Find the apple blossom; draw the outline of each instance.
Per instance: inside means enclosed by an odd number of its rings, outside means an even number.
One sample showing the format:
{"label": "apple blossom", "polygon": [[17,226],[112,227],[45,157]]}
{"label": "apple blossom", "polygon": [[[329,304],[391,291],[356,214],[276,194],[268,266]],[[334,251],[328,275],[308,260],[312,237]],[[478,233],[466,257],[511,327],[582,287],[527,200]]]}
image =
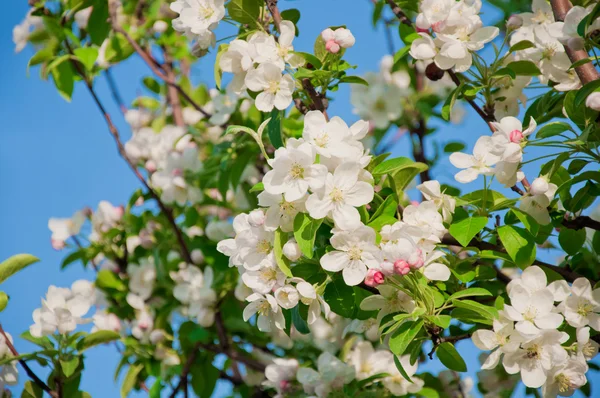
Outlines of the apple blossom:
{"label": "apple blossom", "polygon": [[600,92],[594,92],[590,94],[589,94],[585,101],[586,107],[596,111],[600,111]]}
{"label": "apple blossom", "polygon": [[495,145],[492,138],[487,136],[482,136],[477,141],[473,150],[473,155],[469,155],[459,152],[452,153],[450,157],[450,161],[455,167],[464,169],[455,175],[455,179],[459,182],[464,183],[468,183],[473,181],[481,174],[490,176],[494,173],[493,166],[500,161],[500,157],[494,153],[495,149]]}
{"label": "apple blossom", "polygon": [[65,219],[53,218],[49,219],[48,226],[52,233],[51,239],[52,247],[57,250],[64,248],[66,240],[71,237],[79,234],[80,230],[86,219],[86,217],[83,211],[76,211],[71,218],[63,218]]}
{"label": "apple blossom", "polygon": [[321,32],[321,37],[325,43],[325,47],[328,52],[335,54],[339,52],[341,48],[345,48],[344,49],[352,47],[355,43],[355,38],[349,30],[345,28],[338,28],[334,30],[327,28]]}
{"label": "apple blossom", "polygon": [[247,74],[244,81],[248,89],[259,93],[255,100],[255,104],[258,109],[263,112],[270,112],[274,107],[280,110],[286,109],[292,103],[292,94],[294,90],[294,83],[292,77],[287,74],[282,75],[280,68],[274,64],[270,63],[262,63],[255,69],[251,69]]}
{"label": "apple blossom", "polygon": [[283,330],[285,327],[285,319],[283,313],[276,300],[272,295],[268,294],[263,295],[258,293],[253,293],[245,299],[250,303],[244,308],[243,315],[244,321],[248,321],[253,315],[258,314],[256,323],[259,330],[266,332],[273,330],[275,328]]}
{"label": "apple blossom", "polygon": [[578,278],[573,283],[571,289],[571,296],[567,297],[564,303],[564,313],[565,319],[572,327],[580,328],[588,325],[596,331],[600,331],[600,289],[596,289],[592,290],[592,286],[588,280],[584,278]]}

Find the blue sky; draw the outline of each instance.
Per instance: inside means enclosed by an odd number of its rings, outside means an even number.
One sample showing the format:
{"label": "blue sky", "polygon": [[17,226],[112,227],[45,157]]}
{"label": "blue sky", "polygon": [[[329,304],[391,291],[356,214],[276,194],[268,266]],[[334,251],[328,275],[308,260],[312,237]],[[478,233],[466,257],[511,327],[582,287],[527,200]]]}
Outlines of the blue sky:
{"label": "blue sky", "polygon": [[[33,51],[30,47],[15,56],[11,28],[22,20],[27,11],[26,1],[19,1],[4,9],[0,16],[0,57],[3,61],[0,76],[2,123],[0,130],[0,183],[2,187],[0,198],[0,260],[17,253],[30,253],[39,257],[41,261],[13,277],[1,287],[11,296],[9,306],[0,316],[3,327],[15,337],[27,329],[32,322],[31,315],[50,284],[68,286],[77,279],[94,277],[75,265],[65,271],[60,271],[60,264],[66,253],[51,249],[47,222],[50,217],[66,217],[84,206],[95,208],[100,200],[107,200],[115,204],[125,203],[139,184],[119,156],[102,118],[82,84],[76,87],[72,103],[65,102],[57,93],[52,83],[41,81],[35,68],[26,77],[26,65]],[[357,37],[356,45],[345,54],[348,62],[359,65],[356,74],[377,69],[380,58],[388,52],[381,25],[375,32],[371,25],[372,6],[369,1],[305,0],[306,1],[280,1],[280,9],[299,8],[303,14],[299,23],[301,34],[294,43],[297,50],[311,52],[314,39],[327,26],[347,25]],[[113,382],[113,374],[119,355],[110,348],[90,350],[81,387],[95,397],[118,397],[118,385]],[[139,59],[132,59],[112,70],[127,104],[142,91],[141,78],[151,73]],[[434,134],[441,144],[462,139],[470,149],[478,136],[488,133],[486,125],[469,109],[462,125],[445,128]],[[340,116],[350,123],[356,120],[349,103],[349,89],[346,85],[335,94],[329,113]],[[104,79],[100,78],[94,85],[124,136],[130,133],[111,99]],[[196,63],[192,73],[194,79],[212,84],[214,55],[210,55]],[[470,342],[461,342],[458,347],[467,361],[471,377],[478,365],[477,352]],[[445,160],[433,172],[433,176],[443,181],[450,181],[455,170]],[[410,156],[410,144],[404,136],[393,149],[396,156]],[[17,337],[15,346],[25,353],[33,347]],[[427,363],[421,370],[437,371],[442,366],[435,360]],[[225,389],[218,389],[213,396],[218,397],[225,395]],[[544,254],[544,260],[552,260],[553,256]],[[21,385],[27,376],[21,371]],[[481,180],[472,188],[481,189]],[[225,37],[229,33],[218,33],[218,37]],[[427,150],[431,154],[433,149],[429,143]],[[509,197],[513,192],[502,191]],[[401,47],[396,40],[396,49]]]}

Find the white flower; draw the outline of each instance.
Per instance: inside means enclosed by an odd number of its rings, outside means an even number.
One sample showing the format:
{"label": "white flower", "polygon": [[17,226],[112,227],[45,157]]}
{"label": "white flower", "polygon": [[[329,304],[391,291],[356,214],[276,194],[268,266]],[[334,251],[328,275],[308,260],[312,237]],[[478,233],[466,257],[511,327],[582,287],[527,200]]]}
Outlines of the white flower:
{"label": "white flower", "polygon": [[116,315],[112,313],[108,313],[104,311],[97,311],[92,318],[94,325],[92,329],[92,333],[96,331],[103,330],[110,330],[118,332],[121,330],[121,321]]}
{"label": "white flower", "polygon": [[472,56],[471,52],[481,50],[485,44],[492,41],[499,33],[498,27],[480,27],[480,24],[468,23],[456,27],[452,33],[439,33],[437,37],[440,47],[439,53],[435,56],[434,60],[436,64],[440,69],[447,70],[454,67],[456,72],[463,72],[469,69],[472,64]]}
{"label": "white flower", "polygon": [[319,189],[323,186],[327,172],[327,168],[319,164],[314,164],[316,157],[315,149],[309,143],[303,143],[296,147],[283,147],[276,150],[274,159],[268,161],[273,169],[266,173],[263,179],[265,191],[275,195],[279,194],[283,194],[286,201],[291,202],[301,199],[306,193],[309,187],[313,190]]}
{"label": "white flower", "polygon": [[357,380],[363,380],[371,376],[382,373],[388,373],[388,369],[390,362],[394,368],[395,366],[393,363],[393,355],[390,351],[384,350],[379,350],[375,351],[371,343],[367,341],[362,341],[357,343],[348,356],[348,362],[355,368]]}
{"label": "white flower", "polygon": [[186,125],[190,125],[192,126],[196,124],[201,121],[204,117],[204,115],[199,111],[194,108],[190,107],[186,107],[182,109],[182,114],[184,122]]}
{"label": "white flower", "polygon": [[285,195],[281,194],[271,194],[265,190],[257,196],[259,206],[268,207],[265,216],[265,227],[270,230],[275,230],[278,228],[285,232],[289,232],[293,231],[293,225],[296,215],[300,212],[305,211],[305,202],[307,197],[304,196],[297,200],[291,202],[285,201]]}
{"label": "white flower", "polygon": [[148,125],[152,119],[152,114],[146,110],[142,109],[128,109],[125,113],[125,119],[132,129],[136,131]]}
{"label": "white flower", "polygon": [[[314,146],[319,155],[329,158],[332,156],[341,157],[348,156],[349,152],[352,153],[357,152],[355,147],[352,147],[349,143],[351,136],[350,130],[345,122],[340,118],[336,116],[329,121],[327,121],[323,113],[319,111],[310,111],[305,115],[303,135],[304,140]],[[359,156],[362,152],[362,146],[356,155]]]}
{"label": "white flower", "polygon": [[236,247],[239,252],[241,262],[246,270],[255,271],[264,266],[276,266],[273,251],[274,232],[265,229],[264,225],[259,227],[252,227],[235,236]]}
{"label": "white flower", "polygon": [[452,0],[424,0],[420,2],[419,7],[420,12],[417,17],[416,22],[416,26],[420,29],[427,30],[431,28],[434,32],[438,32],[442,31],[446,24],[445,22],[450,15],[452,8],[456,2]]}
{"label": "white flower", "polygon": [[52,231],[51,242],[53,248],[59,250],[64,248],[66,240],[72,236],[78,235],[86,218],[85,214],[81,211],[76,211],[71,218],[50,218],[48,222],[48,228]]}
{"label": "white flower", "polygon": [[514,352],[518,349],[521,341],[520,335],[514,331],[514,325],[512,321],[500,318],[493,321],[493,330],[479,329],[473,333],[472,338],[474,345],[481,350],[492,351],[485,361],[482,365],[482,369],[492,369],[496,367],[501,358],[502,354]]}
{"label": "white flower", "polygon": [[386,368],[386,373],[390,373],[390,376],[384,378],[382,382],[385,387],[395,396],[404,396],[408,394],[416,394],[423,388],[424,384],[423,380],[414,376],[417,370],[418,364],[418,360],[411,364],[410,355],[403,355],[399,360],[408,377],[412,379],[412,383],[405,379],[403,375],[399,371],[395,365],[393,359],[389,359]]}
{"label": "white flower", "polygon": [[280,391],[282,385],[286,385],[286,382],[294,380],[299,366],[298,360],[291,358],[275,358],[272,363],[266,366],[264,375],[268,381],[264,382],[263,384],[274,388]]}
{"label": "white flower", "polygon": [[100,234],[108,232],[111,228],[115,227],[122,217],[124,213],[124,210],[122,206],[114,206],[107,201],[101,201],[98,206],[97,210],[93,213],[91,221],[93,231],[90,237],[91,240],[96,240]]}
{"label": "white flower", "polygon": [[564,304],[564,310],[565,320],[572,326],[576,328],[580,328],[588,325],[596,331],[600,331],[600,289],[592,290],[592,286],[587,278],[578,278],[573,283],[571,289],[571,296],[567,297]]}
{"label": "white flower", "polygon": [[175,202],[182,206],[188,201],[194,203],[199,201],[202,196],[201,191],[197,188],[187,183],[184,175],[186,171],[197,172],[202,168],[202,164],[198,157],[198,149],[189,147],[181,153],[173,151],[168,155],[164,169],[158,171],[152,174],[151,180],[153,185],[162,190],[161,199],[166,203],[171,203]]}
{"label": "white flower", "polygon": [[93,8],[94,7],[87,7],[75,13],[74,18],[75,21],[79,28],[83,30],[87,28],[90,16],[92,12]]}
{"label": "white flower", "polygon": [[52,334],[57,331],[61,334],[65,334],[74,331],[77,325],[86,322],[82,317],[87,313],[94,302],[93,296],[88,294],[81,294],[78,290],[78,285],[74,284],[75,289],[59,288],[53,285],[49,287],[46,298],[42,300],[42,307],[37,309],[33,312],[34,325],[30,326],[30,333],[35,337],[40,337]]}
{"label": "white flower", "polygon": [[295,239],[289,239],[284,245],[282,249],[283,255],[288,259],[293,262],[298,260],[302,255],[302,253],[298,244]]}
{"label": "white flower", "polygon": [[[13,361],[0,366],[0,393],[4,395],[5,389],[5,385],[16,385],[18,382],[18,376],[17,361]],[[4,359],[6,357],[11,357],[12,355],[7,343],[6,338],[8,338],[8,340],[12,345],[13,341],[12,337],[9,333],[5,333],[6,337],[4,335],[0,335],[0,359]]]}
{"label": "white flower", "polygon": [[289,309],[296,307],[296,306],[300,300],[300,296],[297,289],[293,286],[288,284],[277,289],[274,293],[275,298],[277,302],[282,308]]}
{"label": "white flower", "polygon": [[542,289],[532,293],[521,286],[515,286],[509,293],[512,305],[505,305],[504,308],[508,319],[516,322],[515,329],[526,338],[531,338],[537,336],[541,333],[541,329],[557,329],[561,324],[563,320],[562,316],[554,311],[554,296],[549,289]]}
{"label": "white flower", "polygon": [[595,357],[598,354],[600,345],[595,341],[590,339],[590,327],[585,327],[577,329],[576,334],[576,352],[571,351],[571,357],[579,357],[582,362],[589,361]]}
{"label": "white flower", "polygon": [[437,208],[442,211],[442,215],[445,222],[451,221],[456,205],[456,200],[450,196],[442,193],[440,184],[437,180],[427,181],[417,186],[417,188],[423,195],[426,200],[433,201]]}
{"label": "white flower", "polygon": [[355,43],[355,38],[352,34],[351,31],[345,28],[337,28],[335,31],[330,28],[327,28],[321,32],[321,36],[325,43],[325,47],[327,51],[334,54],[339,52],[341,48],[348,48],[352,47]]}
{"label": "white flower", "polygon": [[534,119],[530,117],[530,122],[528,128],[523,130],[522,124],[519,119],[511,116],[501,118],[500,122],[491,122],[496,131],[492,134],[492,138],[497,146],[496,153],[500,155],[503,161],[514,163],[518,163],[522,161],[523,148],[522,143],[525,138],[535,131],[537,125]]}
{"label": "white flower", "polygon": [[358,163],[350,162],[345,162],[338,166],[335,170],[333,174],[329,173],[326,178],[324,187],[321,191],[311,194],[306,202],[306,208],[312,218],[317,219],[321,219],[328,216],[333,219],[337,227],[343,229],[352,229],[357,228],[360,224],[360,214],[356,208],[369,203],[373,199],[374,193],[372,185],[358,180],[359,173],[361,169]]}
{"label": "white flower", "polygon": [[519,206],[520,210],[521,210],[532,216],[536,221],[543,225],[547,225],[551,223],[551,218],[548,211],[548,207],[553,199],[558,188],[556,184],[549,183],[546,177],[542,176],[533,181],[529,192],[520,199]]}
{"label": "white flower", "polygon": [[345,230],[334,233],[330,240],[332,245],[336,250],[326,253],[320,260],[321,266],[326,270],[332,272],[342,271],[344,282],[348,285],[352,286],[360,284],[364,279],[367,273],[367,268],[378,268],[382,261],[381,253],[375,242],[376,237],[375,231],[371,228],[363,225],[352,231]]}
{"label": "white flower", "polygon": [[296,31],[293,22],[285,20],[281,22],[279,27],[280,33],[277,43],[278,47],[278,55],[293,68],[297,68],[304,65],[305,61],[303,57],[297,54],[293,54],[294,48],[292,44]]}
{"label": "white flower", "polygon": [[437,53],[436,45],[433,39],[429,34],[425,33],[418,33],[421,37],[416,39],[411,43],[411,47],[409,53],[413,58],[418,60],[422,60],[426,62],[433,60]]}
{"label": "white flower", "polygon": [[259,268],[255,270],[248,270],[242,274],[242,279],[246,285],[258,293],[266,294],[277,288],[285,283],[286,276],[274,262],[263,262]]}
{"label": "white flower", "polygon": [[185,32],[189,31],[195,34],[205,34],[207,30],[213,30],[221,19],[225,16],[224,0],[178,0],[170,4],[171,10],[179,14],[179,17],[173,21],[173,26],[176,30]]}
{"label": "white flower", "polygon": [[518,286],[528,291],[531,295],[535,295],[539,291],[547,289],[553,294],[555,302],[562,302],[568,297],[571,292],[569,285],[565,280],[558,280],[553,282],[548,285],[545,272],[539,266],[529,266],[522,272],[520,276],[511,280],[506,287],[507,293],[510,296],[512,289]]}
{"label": "white flower", "polygon": [[562,363],[557,363],[553,368],[548,371],[546,383],[542,387],[542,393],[544,398],[547,398],[559,396],[572,396],[575,392],[588,382],[585,375],[588,370],[588,367],[584,361],[576,359],[570,359]]}
{"label": "white flower", "polygon": [[596,111],[600,111],[600,92],[594,92],[590,94],[589,94],[585,101],[586,107]]}
{"label": "white flower", "polygon": [[[416,206],[414,205],[410,205],[406,207],[403,213],[403,219],[404,223],[413,228],[409,229],[411,235],[415,232],[413,239],[419,237],[423,240],[418,240],[417,244],[429,249],[427,243],[439,242],[441,237],[445,234],[446,230],[444,226],[442,217],[438,211],[436,204],[432,201],[423,201]],[[418,234],[416,233],[415,229],[420,230]]]}
{"label": "white flower", "polygon": [[255,103],[257,109],[263,112],[270,112],[274,107],[280,110],[286,109],[292,103],[292,94],[294,90],[294,82],[292,77],[288,74],[283,74],[277,65],[270,63],[263,63],[258,66],[258,68],[250,70],[245,77],[245,83],[248,89],[259,93],[256,98]]}
{"label": "white flower", "polygon": [[215,220],[211,220],[207,225],[205,229],[206,236],[212,241],[219,242],[233,235],[235,224],[233,225],[227,221]]}
{"label": "white flower", "polygon": [[549,370],[556,364],[563,363],[568,357],[567,353],[561,344],[567,341],[569,337],[566,333],[555,330],[544,330],[534,339],[524,344],[516,351],[505,355],[503,361],[503,365],[508,374],[512,374],[521,373],[521,377],[523,382],[527,387],[538,388],[546,382]]}
{"label": "white flower", "polygon": [[355,378],[355,371],[353,367],[343,362],[328,352],[323,352],[319,357],[317,361],[317,366],[318,372],[310,368],[299,368],[296,375],[297,380],[303,385],[305,393],[310,394],[314,394],[318,397],[322,398],[327,397],[332,390],[341,390],[345,384],[349,383]]}
{"label": "white flower", "polygon": [[238,96],[234,91],[229,90],[224,93],[219,93],[213,97],[212,102],[214,106],[214,111],[212,115],[209,120],[210,123],[214,125],[222,125],[228,122],[231,115],[236,110],[238,101]]}
{"label": "white flower", "polygon": [[379,322],[385,315],[396,312],[412,313],[417,306],[410,296],[394,287],[385,285],[381,285],[376,288],[380,291],[380,295],[372,295],[363,299],[360,305],[360,308],[365,311],[379,311],[377,318]]}
{"label": "white flower", "polygon": [[400,106],[409,92],[405,88],[403,89],[394,84],[390,84],[383,75],[372,73],[367,73],[364,77],[369,84],[368,86],[355,84],[351,86],[351,102],[354,107],[354,113],[358,114],[362,119],[369,120],[378,128],[385,129],[389,126],[390,122],[398,119],[402,112],[402,106]]}
{"label": "white flower", "polygon": [[491,137],[487,136],[482,136],[477,141],[473,150],[473,155],[468,155],[464,153],[456,152],[451,154],[449,158],[450,162],[457,168],[464,169],[455,175],[455,179],[459,182],[464,183],[468,183],[474,181],[480,174],[489,175],[493,174],[493,166],[500,161],[500,157],[494,153],[495,146]]}
{"label": "white flower", "polygon": [[285,330],[285,319],[283,313],[276,300],[272,295],[268,294],[265,295],[254,293],[249,296],[245,299],[250,303],[244,308],[243,315],[243,319],[247,322],[253,315],[258,314],[256,323],[259,330],[265,332],[273,331],[273,326],[278,329]]}
{"label": "white flower", "polygon": [[329,316],[330,310],[329,304],[326,303],[323,298],[316,293],[314,286],[300,278],[295,277],[290,279],[290,282],[296,283],[296,289],[300,297],[301,302],[309,307],[308,310],[307,323],[312,326],[320,317],[322,311],[326,318]]}
{"label": "white flower", "polygon": [[136,319],[132,323],[131,328],[131,332],[134,337],[144,343],[148,343],[154,330],[154,320],[151,314],[144,309],[144,310],[136,312]]}
{"label": "white flower", "polygon": [[139,264],[129,264],[127,268],[127,273],[129,276],[129,288],[131,292],[139,296],[142,300],[146,300],[151,296],[156,278],[156,270],[153,258],[146,259],[141,259]]}

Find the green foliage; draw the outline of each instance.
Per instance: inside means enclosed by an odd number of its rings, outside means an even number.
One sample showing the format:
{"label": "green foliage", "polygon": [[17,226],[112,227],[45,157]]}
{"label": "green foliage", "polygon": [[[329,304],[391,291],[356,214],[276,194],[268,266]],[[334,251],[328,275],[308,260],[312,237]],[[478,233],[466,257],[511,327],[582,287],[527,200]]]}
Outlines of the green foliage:
{"label": "green foliage", "polygon": [[449,342],[442,342],[436,349],[436,353],[441,362],[449,369],[459,372],[466,372],[467,368],[466,364],[454,346],[454,345]]}
{"label": "green foliage", "polygon": [[19,254],[11,257],[1,263],[0,264],[0,283],[4,282],[8,278],[13,275],[30,265],[39,261],[37,257],[27,254]]}
{"label": "green foliage", "polygon": [[323,220],[315,220],[305,213],[298,213],[294,220],[294,236],[304,256],[310,259],[313,257],[313,253],[316,234]]}

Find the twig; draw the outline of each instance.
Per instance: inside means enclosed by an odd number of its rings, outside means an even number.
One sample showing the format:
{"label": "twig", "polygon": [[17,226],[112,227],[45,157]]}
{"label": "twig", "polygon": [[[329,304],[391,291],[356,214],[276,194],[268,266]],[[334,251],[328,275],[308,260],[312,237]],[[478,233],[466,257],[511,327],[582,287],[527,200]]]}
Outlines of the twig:
{"label": "twig", "polygon": [[[179,97],[177,88],[170,84],[167,91],[167,100],[171,107],[174,121],[177,126],[181,127],[185,126],[185,122],[184,122],[181,103]],[[164,58],[165,62],[162,66],[169,80],[175,81],[175,74],[173,70],[173,62],[171,57],[166,48],[163,47]]]}
{"label": "twig", "polygon": [[125,105],[121,95],[115,82],[110,69],[106,69],[105,74],[111,94],[115,102],[118,106],[122,113],[124,114],[128,111],[128,107]]}
{"label": "twig", "polygon": [[[79,63],[71,59],[71,63],[84,82],[93,99],[104,118],[111,134],[117,146],[119,153],[142,184],[156,201],[160,209],[166,216],[174,231],[179,244],[184,260],[191,265],[193,262],[190,252],[185,242],[183,235],[174,218],[172,211],[162,201],[160,197],[148,183],[136,166],[128,157],[124,146],[120,138],[120,135],[109,114],[99,98],[93,87],[92,83],[89,79]],[[74,54],[68,42],[65,42],[68,52]]]}
{"label": "twig", "polygon": [[187,379],[193,365],[196,359],[196,357],[203,343],[196,343],[189,355],[183,367],[178,384],[175,387],[169,397],[171,398],[175,398],[179,390],[183,388],[183,387],[187,387]]}
{"label": "twig", "polygon": [[[593,81],[600,79],[600,75],[592,62],[590,62],[576,67],[575,70],[579,78],[584,85]],[[566,15],[572,7],[572,6],[569,0],[552,0],[550,1],[556,21],[563,21]],[[568,56],[572,63],[575,63],[581,60],[590,58],[587,52],[585,49],[578,50],[574,50],[565,45],[565,49]]]}
{"label": "twig", "polygon": [[[582,277],[582,276],[575,272],[569,270],[565,268],[554,265],[537,260],[534,260],[532,264],[554,271],[559,274],[568,281],[572,282],[576,279]],[[502,246],[483,241],[478,241],[477,239],[473,239],[466,247],[474,247],[483,250],[490,250],[503,253],[507,253],[505,248]],[[442,244],[456,246],[460,246],[459,242],[449,234],[446,234],[442,239]]]}
{"label": "twig", "polygon": [[[488,126],[493,133],[495,130],[491,123],[496,120],[493,115],[489,115],[483,110],[479,106],[473,99],[465,98],[465,99],[478,114],[488,125]],[[458,86],[461,84],[460,80],[454,71],[450,70],[447,70],[448,73],[455,85]]]}
{"label": "twig", "polygon": [[282,20],[281,14],[280,13],[278,9],[278,0],[265,0],[266,5],[273,19],[273,22],[277,30],[280,31],[280,24]]}
{"label": "twig", "polygon": [[316,89],[312,84],[309,78],[303,78],[302,81],[302,86],[306,91],[310,98],[313,103],[315,109],[321,111],[324,115],[327,120],[329,120],[329,115],[328,117],[327,111],[322,99],[322,94],[317,93]]}
{"label": "twig", "polygon": [[453,336],[441,337],[437,334],[441,331],[439,328],[435,328],[435,329],[428,332],[431,334],[431,339],[433,343],[433,346],[431,350],[428,354],[428,357],[432,360],[437,347],[443,343],[447,342],[454,343],[458,341],[467,339],[471,338],[471,333],[461,335]]}
{"label": "twig", "polygon": [[[23,359],[18,359],[19,364],[21,365],[30,379],[44,391],[48,393],[51,397],[56,398],[60,398],[59,394],[55,391],[51,389],[48,385],[35,374]],[[11,352],[16,358],[20,355],[12,343],[9,339],[1,324],[0,325],[0,333],[4,338],[6,344]]]}
{"label": "twig", "polygon": [[175,88],[184,98],[189,103],[206,117],[212,116],[206,111],[187,94],[183,89],[172,77],[168,76],[155,59],[138,44],[118,23],[116,13],[116,3],[112,2],[110,4],[110,16],[112,27],[114,31],[123,35],[128,42],[152,71],[156,75],[168,85]]}
{"label": "twig", "polygon": [[413,26],[412,22],[398,5],[397,3],[396,3],[392,0],[386,0],[387,4],[391,7],[392,11],[401,23],[403,23],[409,26]]}
{"label": "twig", "polygon": [[[219,342],[222,349],[225,354],[229,356],[231,349],[229,339],[227,335],[222,316],[220,311],[217,311],[215,315],[215,324],[219,338]],[[234,359],[231,366],[235,378],[241,379],[241,374],[237,364]]]}

